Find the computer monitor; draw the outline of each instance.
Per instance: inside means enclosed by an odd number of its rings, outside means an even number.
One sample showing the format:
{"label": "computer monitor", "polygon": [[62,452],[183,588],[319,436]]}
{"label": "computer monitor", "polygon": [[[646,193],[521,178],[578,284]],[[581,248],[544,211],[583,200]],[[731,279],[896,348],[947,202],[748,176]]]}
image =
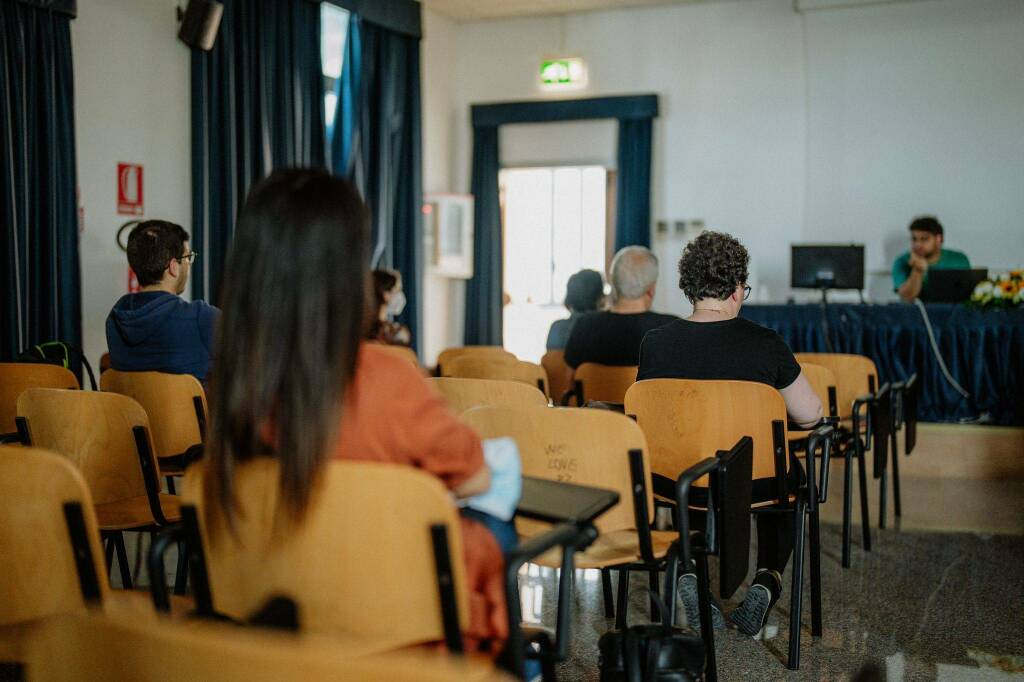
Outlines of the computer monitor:
{"label": "computer monitor", "polygon": [[855,244],[847,245],[795,245],[791,245],[791,287],[813,289],[847,289],[862,290],[864,286],[864,246]]}
{"label": "computer monitor", "polygon": [[928,283],[927,290],[921,297],[922,301],[934,303],[962,303],[968,301],[976,286],[988,277],[988,270],[983,268],[974,269],[930,269],[928,273]]}

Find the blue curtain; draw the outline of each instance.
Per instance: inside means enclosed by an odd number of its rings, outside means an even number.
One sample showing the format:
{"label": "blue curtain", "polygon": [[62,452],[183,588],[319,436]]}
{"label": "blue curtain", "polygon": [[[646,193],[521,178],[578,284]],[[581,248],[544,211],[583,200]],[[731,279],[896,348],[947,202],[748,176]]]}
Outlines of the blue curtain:
{"label": "blue curtain", "polygon": [[474,127],[471,191],[474,196],[474,249],[473,276],[466,284],[466,307],[464,341],[466,345],[502,345],[503,339],[503,242],[499,198],[498,175],[500,168],[499,135],[498,126]]}
{"label": "blue curtain", "polygon": [[618,172],[617,176],[615,250],[632,245],[650,246],[650,195],[652,152],[652,117],[631,119],[620,119],[618,130]]}
{"label": "blue curtain", "polygon": [[320,6],[308,0],[224,0],[224,12],[213,51],[192,50],[192,181],[193,213],[192,248],[201,253],[192,273],[192,297],[217,301],[220,275],[233,232],[236,214],[252,185],[278,167],[325,165],[324,97],[320,45]]}
{"label": "blue curtain", "polygon": [[66,3],[21,3],[4,0],[0,12],[0,217],[3,223],[2,280],[3,330],[0,334],[0,359],[11,360],[25,347],[44,341],[61,340],[79,347],[81,343],[80,269],[77,212],[73,72],[70,27],[73,6]]}
{"label": "blue curtain", "polygon": [[421,116],[420,91],[420,36],[391,30],[354,14],[350,20],[342,77],[338,85],[338,107],[331,145],[333,170],[356,183],[370,209],[372,217],[372,267],[394,268],[401,273],[407,305],[399,320],[411,329],[414,347],[418,343],[421,314],[420,277],[422,241]]}

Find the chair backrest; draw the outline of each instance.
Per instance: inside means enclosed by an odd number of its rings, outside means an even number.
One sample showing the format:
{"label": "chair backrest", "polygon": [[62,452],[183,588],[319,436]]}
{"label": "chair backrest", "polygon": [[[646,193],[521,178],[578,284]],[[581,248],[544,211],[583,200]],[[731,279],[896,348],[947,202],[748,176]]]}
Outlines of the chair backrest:
{"label": "chair backrest", "polygon": [[412,349],[406,346],[378,343],[373,343],[374,346],[381,349],[386,352],[401,358],[405,360],[423,372],[422,367],[416,354]]}
{"label": "chair backrest", "polygon": [[[194,376],[187,374],[170,374],[150,371],[142,372],[126,372],[110,369],[102,374],[100,380],[101,390],[130,397],[142,406],[149,419],[156,457],[163,457],[181,454],[190,447],[204,442],[207,411],[205,392],[201,384]],[[197,413],[196,400],[200,401]]]}
{"label": "chair backrest", "polygon": [[74,389],[80,388],[78,380],[71,371],[61,366],[43,363],[0,363],[0,434],[15,433],[16,427],[17,401],[22,392],[30,388],[51,388]]}
{"label": "chair backrest", "polygon": [[537,388],[518,381],[503,381],[499,380],[441,377],[430,380],[456,414],[460,414],[471,408],[481,406],[547,406],[548,402],[544,394]]}
{"label": "chair backrest", "polygon": [[462,418],[484,438],[513,437],[520,450],[523,475],[613,490],[620,494],[620,502],[596,520],[595,525],[602,532],[636,528],[631,481],[629,450],[641,450],[643,457],[649,519],[653,517],[653,502],[647,444],[644,434],[632,419],[611,411],[573,408],[506,407],[479,407],[465,412]]}
{"label": "chair backrest", "polygon": [[510,680],[487,663],[428,652],[378,653],[372,649],[376,643],[307,634],[297,635],[202,621],[173,622],[131,615],[114,616],[96,613],[61,616],[48,621],[35,632],[29,645],[25,670],[27,682],[91,682],[97,680],[160,680],[164,682],[191,682],[195,680],[216,680],[220,682],[316,682],[331,680],[378,682],[405,680],[413,682],[444,682],[462,680]]}
{"label": "chair backrest", "polygon": [[448,376],[447,372],[447,368],[450,362],[456,358],[467,355],[486,356],[500,356],[512,359],[516,359],[514,355],[503,348],[499,346],[464,346],[445,349],[439,355],[437,359],[437,364],[440,376]]}
{"label": "chair backrest", "polygon": [[485,379],[522,382],[538,388],[548,396],[548,377],[543,367],[537,364],[518,360],[513,357],[496,354],[465,355],[452,359],[445,368],[445,376],[455,378]]}
{"label": "chair backrest", "polygon": [[851,417],[853,403],[858,397],[873,393],[879,388],[875,363],[869,358],[861,355],[832,353],[795,353],[797,362],[815,364],[825,367],[833,373],[836,381],[839,416],[845,419]]}
{"label": "chair backrest", "polygon": [[402,645],[444,639],[444,635],[430,526],[440,523],[447,531],[460,623],[469,621],[458,512],[447,489],[436,477],[411,467],[378,463],[333,461],[328,463],[300,526],[286,527],[278,503],[280,469],[275,459],[259,458],[236,467],[234,483],[237,503],[236,534],[222,527],[213,535],[203,521],[202,462],[191,466],[186,473],[184,500],[197,506],[215,610],[243,620],[262,607],[271,596],[290,596],[298,605],[302,629],[311,632],[342,632],[361,636],[386,638]]}
{"label": "chair backrest", "polygon": [[[826,367],[806,362],[801,362],[800,367],[805,377],[820,400],[823,408],[823,414],[830,416],[838,416],[838,395],[837,384],[834,373]],[[833,413],[832,408],[836,409]]]}
{"label": "chair backrest", "polygon": [[82,476],[67,459],[41,449],[0,446],[0,557],[0,626],[22,623],[54,614],[83,609],[85,605],[64,504],[78,504],[84,524],[80,539],[89,545],[98,600],[102,601],[107,591],[106,572],[103,566],[96,518],[90,493]]}
{"label": "chair backrest", "polygon": [[626,392],[631,385],[636,382],[638,366],[613,366],[594,363],[583,363],[576,370],[574,376],[575,381],[579,382],[583,395],[579,405],[591,400],[614,403],[623,403]]}
{"label": "chair backrest", "polygon": [[50,450],[68,458],[76,465],[87,483],[94,503],[100,504],[148,494],[133,429],[140,427],[149,446],[148,460],[152,471],[158,471],[149,436],[149,421],[143,408],[130,397],[112,393],[51,389],[29,389],[20,396],[18,402],[18,416],[26,418],[32,445]]}
{"label": "chair backrest", "polygon": [[[779,392],[766,384],[742,381],[709,380],[653,379],[636,382],[627,392],[625,398],[626,414],[635,416],[647,439],[651,452],[652,471],[675,480],[679,473],[719,450],[729,450],[744,435],[753,439],[753,479],[772,478],[788,470],[787,439],[787,415],[784,400]],[[780,459],[775,456],[779,446],[782,450]],[[782,441],[776,439],[777,428]],[[776,471],[777,460],[782,471]]]}
{"label": "chair backrest", "polygon": [[548,378],[550,396],[557,404],[571,387],[569,380],[570,369],[564,359],[564,350],[553,350],[545,353],[540,364],[544,368]]}

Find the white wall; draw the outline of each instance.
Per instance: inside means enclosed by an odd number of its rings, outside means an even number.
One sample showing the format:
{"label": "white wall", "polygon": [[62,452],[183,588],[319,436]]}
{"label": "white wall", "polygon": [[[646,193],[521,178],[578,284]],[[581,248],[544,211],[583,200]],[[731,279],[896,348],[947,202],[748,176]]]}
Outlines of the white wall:
{"label": "white wall", "polygon": [[[656,7],[457,24],[458,68],[452,106],[455,125],[451,190],[468,192],[471,148],[470,104],[544,97],[534,79],[544,56],[579,55],[589,62],[589,87],[568,97],[654,92],[660,95],[661,115],[655,126],[652,220],[704,220],[708,227],[734,233],[751,249],[755,300],[783,300],[789,293],[789,244],[802,241],[858,241],[868,244],[868,269],[884,271],[907,242],[906,225],[918,212],[936,212],[949,229],[949,245],[964,248],[978,264],[1007,267],[1024,261],[1024,181],[1024,4],[1017,0],[942,0],[797,13],[791,0],[752,1]],[[689,309],[676,289],[674,265],[684,241],[671,233],[652,237],[663,264],[656,307],[681,313]],[[532,136],[522,130],[502,134],[502,156],[513,165],[532,159],[545,144],[546,134]],[[579,124],[572,137],[580,148],[604,144]],[[876,277],[872,291],[884,299],[893,296],[884,277]],[[427,70],[425,89],[436,81]]]}
{"label": "white wall", "polygon": [[118,161],[144,164],[144,217],[170,220],[191,229],[190,169],[189,50],[177,41],[176,0],[78,0],[78,17],[71,23],[75,81],[75,103],[77,162],[81,205],[84,210],[84,231],[80,234],[84,349],[97,372],[99,359],[106,350],[105,319],[115,300],[127,291],[127,259],[114,242],[117,228],[131,217],[117,215],[116,172]]}

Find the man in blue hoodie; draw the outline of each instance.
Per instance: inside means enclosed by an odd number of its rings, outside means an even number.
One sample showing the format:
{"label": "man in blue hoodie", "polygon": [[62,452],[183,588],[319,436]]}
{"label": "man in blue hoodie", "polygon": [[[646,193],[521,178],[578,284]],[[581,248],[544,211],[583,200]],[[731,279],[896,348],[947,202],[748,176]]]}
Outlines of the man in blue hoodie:
{"label": "man in blue hoodie", "polygon": [[186,286],[191,265],[197,254],[189,249],[189,234],[180,226],[166,221],[150,220],[141,223],[132,230],[128,239],[127,252],[129,264],[136,275],[141,288],[140,292],[120,297],[106,320],[106,333],[112,368],[123,371],[158,371],[177,374],[191,374],[204,383],[211,369],[214,330],[220,311],[203,301],[187,302],[180,297]]}

